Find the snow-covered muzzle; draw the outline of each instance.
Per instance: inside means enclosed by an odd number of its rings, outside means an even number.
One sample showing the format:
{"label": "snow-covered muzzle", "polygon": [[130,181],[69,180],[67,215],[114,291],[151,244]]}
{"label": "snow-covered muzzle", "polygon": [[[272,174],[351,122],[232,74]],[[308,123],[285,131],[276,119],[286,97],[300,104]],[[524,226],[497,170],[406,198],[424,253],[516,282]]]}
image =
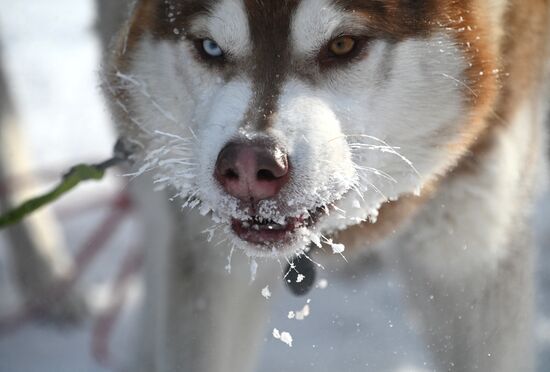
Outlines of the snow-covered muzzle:
{"label": "snow-covered muzzle", "polygon": [[[220,233],[228,235],[235,245],[246,249],[248,253],[256,255],[289,254],[304,249],[310,241],[320,244],[322,230],[318,228],[320,222],[326,220],[333,213],[344,220],[346,214],[336,206],[347,192],[353,192],[360,199],[359,174],[353,165],[351,149],[337,119],[327,105],[319,98],[306,94],[302,97],[295,96],[294,88],[289,86],[281,97],[281,102],[276,121],[268,131],[259,132],[243,122],[244,113],[247,108],[247,100],[238,98],[251,94],[245,82],[238,82],[220,87],[219,91],[208,101],[204,101],[198,106],[193,121],[197,126],[178,128],[169,124],[172,128],[159,127],[157,122],[145,135],[142,164],[134,175],[152,171],[157,187],[175,189],[174,200],[183,199],[182,207],[197,208],[201,214],[211,216],[213,222],[212,233]],[[285,147],[292,166],[288,181],[274,197],[261,200],[243,200],[230,195],[215,178],[216,164],[220,152],[228,142],[240,139],[250,141],[259,136],[273,138]],[[137,74],[132,76],[120,75],[127,89],[150,89],[147,81],[138,81]],[[139,92],[139,96],[150,97],[149,93]]]}
{"label": "snow-covered muzzle", "polygon": [[[460,144],[464,139],[463,126],[467,119],[464,86],[465,57],[451,35],[441,33],[398,41],[370,40],[367,55],[338,67],[322,70],[312,58],[327,42],[347,29],[354,30],[359,20],[334,6],[319,7],[317,2],[303,0],[293,16],[288,43],[290,66],[283,76],[272,77],[281,80],[267,112],[263,101],[259,101],[253,66],[248,70],[240,70],[235,62],[227,68],[206,63],[197,57],[196,44],[182,37],[179,41],[157,39],[145,33],[132,49],[124,69],[116,70],[110,80],[112,90],[120,93],[118,103],[131,123],[125,128],[127,135],[142,145],[143,150],[136,175],[151,171],[158,187],[175,190],[174,201],[212,218],[211,235],[220,234],[252,255],[290,254],[301,251],[311,242],[317,245],[330,241],[329,234],[355,224],[375,220],[382,204],[405,194],[418,193],[424,185],[446,171],[456,160],[462,150]],[[291,166],[287,181],[273,196],[259,200],[233,197],[216,178],[216,165],[220,153],[230,142],[254,141],[264,137],[281,144]],[[222,51],[235,61],[247,61],[255,54],[241,1],[225,0],[190,24],[191,30],[207,41],[199,46],[214,55]],[[268,117],[269,123],[260,125],[258,119]]]}

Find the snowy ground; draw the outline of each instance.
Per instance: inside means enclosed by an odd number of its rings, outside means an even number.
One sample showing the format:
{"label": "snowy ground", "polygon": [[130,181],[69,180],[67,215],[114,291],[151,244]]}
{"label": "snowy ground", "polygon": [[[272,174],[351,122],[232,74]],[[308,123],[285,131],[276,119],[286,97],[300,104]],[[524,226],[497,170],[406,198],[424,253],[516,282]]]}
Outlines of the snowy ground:
{"label": "snowy ground", "polygon": [[[100,160],[109,156],[114,138],[99,92],[96,71],[99,58],[98,45],[93,32],[93,3],[89,0],[28,0],[24,1],[0,0],[0,33],[4,46],[4,58],[21,119],[21,125],[27,136],[36,172],[42,174],[60,173],[75,162]],[[325,372],[342,371],[409,372],[430,370],[430,363],[423,346],[407,318],[405,306],[399,296],[400,287],[391,274],[376,268],[369,268],[364,275],[343,277],[329,272],[318,273],[328,280],[328,287],[315,289],[307,298],[295,299],[282,288],[277,289],[284,295],[273,303],[272,315],[265,338],[265,347],[259,372],[307,371]],[[113,354],[112,363],[102,366],[93,353],[94,335],[112,299],[113,283],[125,258],[137,247],[138,224],[131,214],[123,218],[119,229],[92,263],[79,284],[79,288],[86,293],[92,308],[91,317],[76,329],[60,329],[32,323],[26,324],[10,333],[0,334],[0,372],[116,371],[129,355],[133,326],[133,311],[139,302],[139,279],[131,282],[123,316],[114,323],[114,334],[104,340]],[[55,212],[62,222],[68,246],[75,254],[109,212],[110,202],[125,183],[123,179],[112,177],[101,185],[85,187],[55,206]],[[547,197],[541,204],[536,223],[541,249],[538,265],[538,303],[537,338],[539,350],[539,372],[547,371],[550,364],[550,271],[544,264],[550,261],[549,201]],[[18,298],[11,283],[6,245],[0,233],[0,319],[18,308]],[[308,297],[312,314],[303,321],[287,319],[288,311],[303,309]],[[294,339],[292,348],[273,338],[270,331],[274,328],[290,332]]]}

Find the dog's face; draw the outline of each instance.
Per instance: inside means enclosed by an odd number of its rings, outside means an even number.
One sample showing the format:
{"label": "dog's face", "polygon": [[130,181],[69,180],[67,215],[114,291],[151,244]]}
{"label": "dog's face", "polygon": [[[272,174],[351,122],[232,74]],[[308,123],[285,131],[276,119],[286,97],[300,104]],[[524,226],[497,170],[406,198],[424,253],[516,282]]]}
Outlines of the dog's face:
{"label": "dog's face", "polygon": [[210,213],[232,240],[252,254],[285,254],[299,250],[322,235],[370,219],[375,220],[381,204],[406,194],[418,193],[425,184],[446,173],[482,129],[476,119],[492,85],[490,55],[479,52],[487,38],[470,11],[452,1],[283,0],[271,1],[243,0],[144,0],[138,2],[125,39],[121,42],[118,63],[109,83],[132,136],[143,144],[145,157],[142,170],[151,168],[158,183],[174,187],[186,206],[197,207],[204,214]]}

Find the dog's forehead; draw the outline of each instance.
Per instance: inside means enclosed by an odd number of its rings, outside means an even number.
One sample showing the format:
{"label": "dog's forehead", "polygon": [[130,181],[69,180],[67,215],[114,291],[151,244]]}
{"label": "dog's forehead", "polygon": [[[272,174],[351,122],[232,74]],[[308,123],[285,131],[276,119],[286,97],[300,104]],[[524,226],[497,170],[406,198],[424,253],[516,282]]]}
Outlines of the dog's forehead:
{"label": "dog's forehead", "polygon": [[282,51],[288,47],[289,34],[291,21],[300,0],[285,0],[269,1],[247,0],[210,0],[206,7],[206,11],[190,12],[188,11],[196,6],[186,6],[187,11],[184,17],[188,17],[188,22],[192,34],[201,34],[201,31],[216,40],[219,44],[236,57],[247,57],[251,55],[265,55],[266,51],[270,51],[269,55],[285,53]]}
{"label": "dog's forehead", "polygon": [[[255,48],[266,46],[274,48],[286,46],[289,42],[296,41],[301,37],[305,39],[304,43],[313,36],[325,35],[342,22],[360,24],[368,28],[372,35],[397,39],[427,33],[434,24],[434,19],[438,17],[438,9],[444,8],[442,0],[280,0],[274,1],[252,0],[158,0],[166,10],[158,14],[164,22],[168,21],[168,34],[172,34],[171,26],[182,22],[186,26],[199,25],[216,34],[230,34],[236,43],[252,42]],[[296,34],[291,38],[291,33]]]}
{"label": "dog's forehead", "polygon": [[329,40],[342,34],[368,31],[369,35],[385,38],[398,39],[426,32],[430,14],[434,9],[428,6],[436,0],[280,0],[273,1],[258,0],[159,0],[165,5],[164,20],[170,23],[169,30],[180,22],[182,31],[174,33],[177,40],[184,32],[195,38],[213,38],[233,60],[238,61],[238,69],[233,73],[246,76],[252,83],[253,98],[243,123],[253,123],[257,129],[269,128],[276,112],[277,102],[285,83],[292,75],[294,62],[301,60],[302,56],[313,57]]}

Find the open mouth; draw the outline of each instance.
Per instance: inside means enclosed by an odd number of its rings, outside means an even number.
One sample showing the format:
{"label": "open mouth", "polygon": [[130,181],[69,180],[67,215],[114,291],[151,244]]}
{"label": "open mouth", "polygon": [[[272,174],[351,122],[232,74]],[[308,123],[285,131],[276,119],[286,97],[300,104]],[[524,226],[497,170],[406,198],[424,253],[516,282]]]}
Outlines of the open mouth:
{"label": "open mouth", "polygon": [[240,239],[253,244],[269,246],[290,244],[296,237],[297,233],[300,229],[312,227],[323,214],[326,213],[324,208],[317,208],[316,210],[308,212],[307,216],[295,217],[287,217],[283,224],[267,219],[255,216],[245,220],[232,219],[232,230],[237,234]]}

